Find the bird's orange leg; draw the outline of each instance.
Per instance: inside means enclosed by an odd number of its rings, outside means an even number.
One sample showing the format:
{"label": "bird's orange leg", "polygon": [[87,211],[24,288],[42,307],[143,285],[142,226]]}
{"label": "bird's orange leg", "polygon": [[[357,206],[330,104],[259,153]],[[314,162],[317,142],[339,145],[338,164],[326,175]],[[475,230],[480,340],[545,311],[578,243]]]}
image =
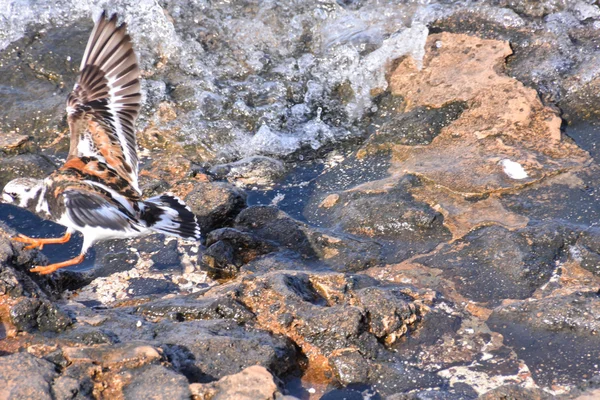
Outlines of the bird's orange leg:
{"label": "bird's orange leg", "polygon": [[15,240],[13,241],[29,244],[23,249],[27,250],[35,248],[39,248],[41,250],[45,244],[63,244],[68,242],[71,238],[71,234],[68,230],[62,237],[58,238],[33,238],[23,235],[19,234],[19,235],[10,239]]}
{"label": "bird's orange leg", "polygon": [[43,275],[52,273],[61,268],[67,267],[81,263],[85,259],[85,254],[80,254],[80,255],[72,259],[58,263],[52,264],[45,266],[36,266],[29,271],[31,272],[35,272]]}

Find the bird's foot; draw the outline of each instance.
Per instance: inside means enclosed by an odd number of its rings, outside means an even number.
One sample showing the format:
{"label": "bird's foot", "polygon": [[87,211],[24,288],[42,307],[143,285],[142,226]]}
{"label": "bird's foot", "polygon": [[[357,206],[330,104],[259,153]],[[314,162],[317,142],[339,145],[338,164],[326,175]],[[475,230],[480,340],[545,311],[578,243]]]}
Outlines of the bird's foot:
{"label": "bird's foot", "polygon": [[84,254],[80,254],[80,255],[72,259],[58,263],[51,264],[46,266],[36,266],[31,269],[30,268],[30,272],[34,272],[43,275],[49,274],[54,272],[59,269],[81,263],[84,260],[85,256]]}
{"label": "bird's foot", "polygon": [[20,234],[18,236],[14,237],[11,238],[11,240],[22,243],[29,244],[23,248],[26,250],[30,250],[31,249],[38,248],[42,251],[44,244],[40,239],[30,237]]}
{"label": "bird's foot", "polygon": [[20,234],[19,233],[16,237],[12,237],[11,240],[22,243],[29,244],[23,248],[26,250],[30,250],[36,248],[42,251],[44,244],[62,244],[67,242],[70,240],[71,234],[67,231],[62,237],[58,238],[33,238]]}

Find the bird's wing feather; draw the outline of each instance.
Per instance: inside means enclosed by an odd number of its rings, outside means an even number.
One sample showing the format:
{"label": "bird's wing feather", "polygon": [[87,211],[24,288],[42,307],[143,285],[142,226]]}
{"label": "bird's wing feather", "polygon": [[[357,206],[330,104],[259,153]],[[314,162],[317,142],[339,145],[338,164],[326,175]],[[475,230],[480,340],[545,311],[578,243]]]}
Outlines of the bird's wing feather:
{"label": "bird's wing feather", "polygon": [[90,191],[79,189],[67,189],[63,193],[65,208],[71,221],[82,227],[102,228],[117,231],[126,231],[137,230],[136,225],[126,209],[116,206],[114,202],[110,202],[100,194]]}
{"label": "bird's wing feather", "polygon": [[77,157],[95,157],[107,164],[125,178],[139,192],[137,180],[138,170],[138,160],[136,138],[134,125],[140,110],[140,92],[139,69],[136,56],[133,50],[130,36],[126,32],[126,24],[117,25],[117,18],[115,14],[109,19],[104,12],[91,33],[82,61],[80,75],[67,101],[68,120],[71,133],[69,159]]}

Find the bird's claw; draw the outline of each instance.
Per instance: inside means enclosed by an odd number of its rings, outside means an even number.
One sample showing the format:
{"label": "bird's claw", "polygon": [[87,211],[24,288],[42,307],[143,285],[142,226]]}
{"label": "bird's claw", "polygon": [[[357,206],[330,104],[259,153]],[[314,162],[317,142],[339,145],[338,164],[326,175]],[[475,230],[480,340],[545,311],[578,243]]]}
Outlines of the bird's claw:
{"label": "bird's claw", "polygon": [[51,266],[36,266],[32,268],[31,267],[30,272],[38,273],[41,275],[45,275],[50,274],[56,271],[58,268]]}
{"label": "bird's claw", "polygon": [[42,251],[44,244],[42,243],[37,239],[33,238],[20,234],[16,236],[11,238],[11,240],[18,242],[27,244],[28,245],[24,247],[24,250],[29,250],[37,248]]}

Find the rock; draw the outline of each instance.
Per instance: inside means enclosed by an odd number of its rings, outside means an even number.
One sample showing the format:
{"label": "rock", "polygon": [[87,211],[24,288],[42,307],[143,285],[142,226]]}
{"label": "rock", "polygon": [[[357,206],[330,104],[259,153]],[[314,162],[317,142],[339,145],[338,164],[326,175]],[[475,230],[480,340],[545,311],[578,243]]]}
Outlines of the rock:
{"label": "rock", "polygon": [[64,336],[66,339],[70,339],[88,346],[99,344],[114,344],[120,341],[118,337],[112,332],[108,330],[99,328],[84,326],[77,326],[76,328],[71,330]]}
{"label": "rock", "polygon": [[50,387],[52,382],[57,376],[54,365],[46,360],[40,359],[26,353],[18,353],[0,357],[0,398],[7,399],[53,399],[53,394]]}
{"label": "rock", "polygon": [[202,254],[202,260],[207,271],[212,279],[225,279],[235,277],[242,266],[250,262],[258,256],[269,253],[276,250],[276,244],[263,240],[248,232],[244,232],[231,228],[221,228],[213,231],[209,233],[206,239],[206,244],[209,248]]}
{"label": "rock", "polygon": [[[560,134],[561,121],[555,110],[543,105],[533,89],[527,88],[513,78],[497,73],[511,51],[507,42],[480,39],[464,35],[442,33],[429,36],[422,70],[417,70],[414,60],[408,58],[400,63],[391,78],[392,93],[404,97],[408,110],[422,106],[439,108],[453,101],[467,101],[468,107],[427,146],[421,147],[397,145],[393,150],[391,174],[416,174],[434,185],[415,197],[439,209],[444,215],[447,226],[451,227],[454,220],[465,214],[472,205],[465,203],[466,198],[478,196],[481,200],[492,194],[517,188],[526,183],[537,182],[550,175],[581,167],[588,162],[590,156]],[[509,215],[497,201],[486,205],[487,212],[495,223],[503,225],[503,220],[515,221],[515,216]],[[527,178],[514,180],[501,164],[502,159],[517,162],[526,172]],[[455,239],[482,223],[473,220],[471,225],[454,232]],[[444,200],[449,194],[453,195],[451,203]],[[523,227],[527,221],[521,221],[516,227]],[[463,202],[458,202],[457,194],[463,197]]]}
{"label": "rock", "polygon": [[199,182],[185,199],[186,203],[196,215],[202,231],[205,234],[213,230],[227,225],[231,223],[240,211],[246,207],[246,194],[234,186],[226,183],[212,182]]}
{"label": "rock", "polygon": [[369,330],[380,340],[384,340],[389,345],[393,343],[407,332],[408,326],[417,321],[421,317],[418,313],[418,307],[413,303],[413,299],[399,289],[389,288],[369,287],[356,292],[358,302],[365,310],[366,315],[369,322]]}
{"label": "rock", "polygon": [[459,293],[472,300],[497,304],[503,299],[523,299],[532,295],[534,291],[548,281],[554,269],[554,262],[562,252],[564,243],[569,241],[570,232],[554,225],[543,225],[513,232],[498,226],[485,227],[474,231],[462,239],[434,254],[414,259],[418,263],[444,271],[441,275],[454,282]]}
{"label": "rock", "polygon": [[[28,29],[25,37],[10,44],[0,55],[0,85],[12,88],[0,94],[0,107],[4,110],[3,115],[10,129],[33,137],[35,142],[47,145],[56,141],[60,132],[66,128],[65,113],[65,100],[75,81],[78,68],[92,23],[89,18],[74,20],[63,26],[49,26],[45,29]],[[68,135],[64,135],[64,139],[60,141],[62,150],[66,150],[69,142]],[[21,165],[27,164],[22,160]],[[0,182],[2,186],[7,182]]]}
{"label": "rock", "polygon": [[258,366],[251,366],[234,375],[229,375],[209,384],[191,384],[192,394],[194,399],[201,399],[224,400],[230,399],[249,400],[269,400],[274,398],[280,394],[272,376],[264,367]]}
{"label": "rock", "polygon": [[6,133],[4,132],[0,133],[0,150],[6,153],[14,152],[19,149],[22,145],[28,141],[28,136],[19,134],[13,131]]}
{"label": "rock", "polygon": [[39,179],[45,178],[53,172],[56,168],[54,164],[47,158],[43,156],[34,154],[22,154],[6,158],[0,159],[0,186],[4,187],[7,183],[13,179],[21,177],[27,177]]}
{"label": "rock", "polygon": [[326,193],[314,197],[306,208],[304,214],[309,222],[322,226],[335,228],[354,235],[388,241],[386,250],[389,262],[398,262],[415,254],[430,251],[440,243],[449,239],[449,231],[443,226],[444,220],[442,215],[428,205],[414,199],[410,192],[412,188],[421,185],[418,180],[411,177],[406,177],[393,187],[385,188],[371,186],[367,183],[345,191],[336,193],[337,201],[329,207],[322,207],[323,203],[327,200]]}
{"label": "rock", "polygon": [[518,301],[496,308],[487,322],[491,329],[502,334],[506,344],[513,347],[521,359],[528,365],[533,379],[540,385],[565,385],[569,382],[592,379],[594,366],[598,356],[598,325],[596,309],[600,306],[600,299],[595,291],[591,292],[576,292],[568,295],[549,297],[537,300]]}
{"label": "rock", "polygon": [[160,361],[162,357],[160,350],[150,345],[139,342],[131,342],[127,343],[118,343],[112,346],[107,345],[90,347],[62,347],[64,358],[71,364],[77,363],[82,364],[91,362],[104,368],[108,368],[115,370],[126,368],[128,369],[137,368]]}
{"label": "rock", "polygon": [[140,370],[137,370],[133,379],[123,390],[123,394],[127,399],[178,400],[186,400],[190,399],[191,395],[189,384],[186,377],[160,365],[150,365]]}
{"label": "rock", "polygon": [[250,231],[255,235],[265,240],[277,242],[284,248],[296,251],[308,260],[319,260],[334,269],[345,271],[355,271],[363,269],[377,262],[380,256],[380,246],[375,242],[350,235],[333,235],[328,231],[316,228],[293,219],[283,212],[273,207],[263,206],[253,206],[246,209],[237,216],[235,223],[236,228],[245,231]]}
{"label": "rock", "polygon": [[[443,385],[443,380],[439,377],[432,373],[420,371],[414,368],[404,366],[400,363],[387,362],[380,360],[375,361],[358,353],[351,350],[341,350],[330,357],[330,364],[334,372],[340,383],[344,385],[357,384],[369,384],[380,394],[387,397],[392,394],[406,392],[422,387],[437,387]],[[329,398],[337,398],[333,396]]]}
{"label": "rock", "polygon": [[161,346],[171,363],[177,366],[177,370],[185,375],[191,382],[208,382],[228,375],[235,374],[252,365],[260,365],[272,371],[278,377],[297,368],[297,356],[295,347],[289,339],[278,335],[274,335],[262,330],[239,327],[235,322],[226,320],[214,320],[212,321],[187,321],[174,324],[169,321],[160,322],[154,329],[155,339]]}
{"label": "rock", "polygon": [[240,324],[250,321],[253,317],[253,314],[241,304],[232,298],[224,296],[218,297],[201,298],[197,299],[198,295],[194,295],[183,296],[170,299],[152,301],[137,307],[135,311],[149,318],[162,318],[166,317],[175,321],[217,319],[228,319],[233,320]]}
{"label": "rock", "polygon": [[10,315],[12,323],[20,330],[30,332],[38,329],[43,332],[47,331],[52,332],[58,332],[63,331],[72,324],[72,319],[47,299],[22,298],[16,305],[11,308]]}
{"label": "rock", "polygon": [[466,102],[462,101],[449,102],[440,107],[433,108],[425,106],[421,106],[404,113],[405,103],[401,97],[387,95],[380,103],[369,128],[370,134],[362,148],[361,153],[367,152],[371,153],[375,151],[390,150],[396,145],[428,145],[442,132],[444,128],[457,119],[468,106]]}
{"label": "rock", "polygon": [[480,400],[494,400],[499,398],[509,400],[549,400],[555,397],[538,388],[526,388],[515,385],[504,385],[490,391],[479,397]]}
{"label": "rock", "polygon": [[227,179],[231,182],[239,182],[249,186],[263,186],[272,184],[286,172],[282,162],[272,158],[261,156],[256,156],[243,159],[232,163],[216,165],[210,169],[210,173],[218,179]]}
{"label": "rock", "polygon": [[[292,338],[308,358],[308,374],[329,381],[333,372],[341,384],[383,382],[378,376],[392,372],[396,367],[386,365],[390,356],[383,345],[387,340],[390,345],[407,331],[407,325],[418,325],[420,320],[414,315],[425,315],[429,308],[422,303],[413,302],[414,309],[405,302],[410,302],[410,291],[405,291],[407,297],[395,297],[393,290],[378,287],[376,281],[362,275],[347,275],[336,273],[316,273],[283,271],[268,273],[264,275],[247,277],[241,287],[235,286],[237,296],[256,316],[256,324],[264,329]],[[386,307],[392,307],[398,310],[397,317],[389,322],[377,319],[383,315],[376,312],[375,298],[389,290]],[[350,361],[338,358],[341,348],[353,352]],[[420,382],[420,372],[403,370],[405,374]],[[363,381],[364,375],[361,365],[369,365],[368,381]],[[396,382],[398,378],[394,377],[392,381]],[[352,367],[348,363],[359,366]]]}

